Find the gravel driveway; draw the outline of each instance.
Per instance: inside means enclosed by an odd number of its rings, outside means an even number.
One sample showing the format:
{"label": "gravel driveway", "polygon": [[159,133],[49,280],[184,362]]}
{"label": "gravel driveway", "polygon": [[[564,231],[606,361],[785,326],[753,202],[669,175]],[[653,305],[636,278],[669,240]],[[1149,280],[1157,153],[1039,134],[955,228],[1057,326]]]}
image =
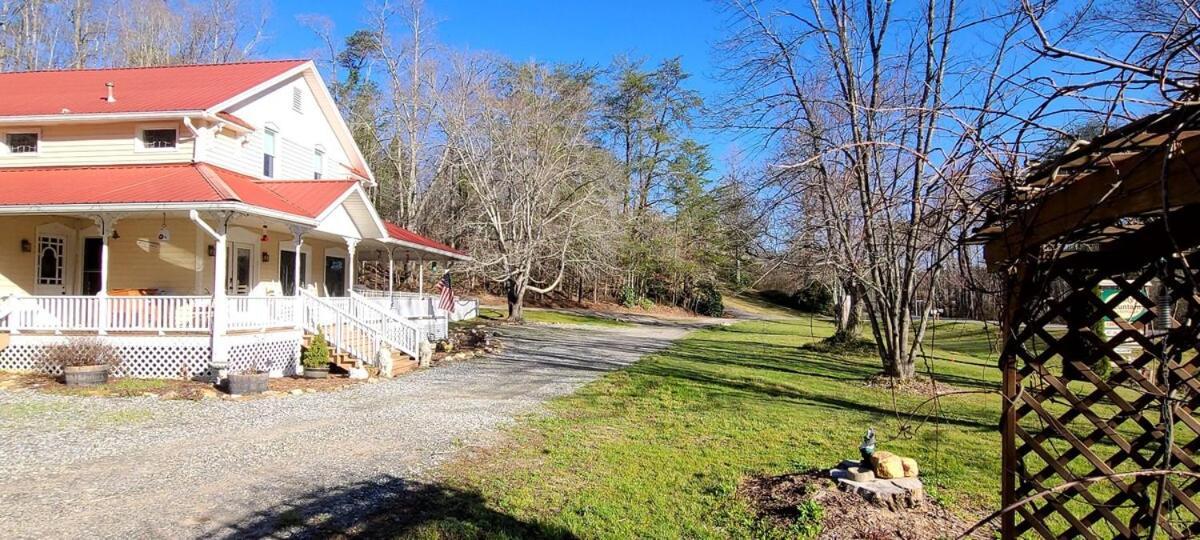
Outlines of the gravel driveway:
{"label": "gravel driveway", "polygon": [[[0,536],[7,538],[45,537],[154,538],[263,536],[278,532],[313,530],[298,526],[318,524],[323,531],[352,529],[355,516],[378,510],[407,485],[420,483],[424,473],[462,447],[488,444],[499,428],[551,398],[568,393],[605,372],[618,369],[686,334],[694,326],[666,321],[660,325],[610,329],[534,326],[501,329],[507,347],[503,354],[441,366],[377,384],[362,384],[343,391],[239,402],[222,400],[197,402],[66,397],[0,390]],[[319,516],[312,511],[312,500],[321,496]]]}

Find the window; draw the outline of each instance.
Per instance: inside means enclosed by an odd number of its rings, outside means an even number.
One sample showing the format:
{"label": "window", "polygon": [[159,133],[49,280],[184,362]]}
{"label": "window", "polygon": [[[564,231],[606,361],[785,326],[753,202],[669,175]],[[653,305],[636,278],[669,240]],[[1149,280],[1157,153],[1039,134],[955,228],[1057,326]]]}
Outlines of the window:
{"label": "window", "polygon": [[314,169],[313,178],[316,179],[321,179],[322,177],[324,155],[324,151],[319,148],[314,150],[313,159],[313,171]]}
{"label": "window", "polygon": [[275,161],[276,132],[270,129],[266,129],[264,133],[263,148],[263,177],[274,178]]}
{"label": "window", "polygon": [[295,112],[299,113],[303,113],[302,104],[303,106],[302,93],[300,88],[294,86],[292,97],[292,107]]}
{"label": "window", "polygon": [[6,143],[8,147],[8,151],[15,154],[20,153],[38,153],[39,133],[8,133],[6,137]]}
{"label": "window", "polygon": [[142,131],[142,144],[144,149],[168,149],[175,148],[177,144],[177,131],[174,129],[146,129]]}
{"label": "window", "polygon": [[65,248],[65,237],[55,236],[38,236],[38,243],[39,257],[37,261],[37,284],[42,285],[63,285],[63,263]]}

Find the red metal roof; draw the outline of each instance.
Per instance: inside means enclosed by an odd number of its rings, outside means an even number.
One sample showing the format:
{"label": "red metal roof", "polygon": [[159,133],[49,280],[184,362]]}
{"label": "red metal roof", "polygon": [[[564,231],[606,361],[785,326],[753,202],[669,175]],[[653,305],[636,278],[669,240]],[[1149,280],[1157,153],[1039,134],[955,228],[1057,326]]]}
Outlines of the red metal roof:
{"label": "red metal roof", "polygon": [[396,224],[384,221],[388,233],[391,238],[405,242],[435,249],[460,255],[467,256],[466,252],[428,238],[408,230]]}
{"label": "red metal roof", "polygon": [[156,165],[129,165],[88,167],[0,168],[0,206],[79,205],[116,204],[240,202],[261,208],[299,216],[311,217],[307,211],[285,200],[251,177],[208,164],[179,163]]}
{"label": "red metal roof", "polygon": [[190,164],[83,167],[0,168],[0,206],[141,203],[214,202],[229,200]]}
{"label": "red metal roof", "polygon": [[257,183],[272,192],[280,198],[297,207],[308,217],[317,217],[349,190],[358,184],[355,180],[291,180],[289,181],[258,181]]}
{"label": "red metal roof", "polygon": [[[206,110],[255,86],[302,64],[307,60],[278,60],[220,64],[153,67],[18,72],[0,73],[0,88],[4,89],[4,97],[0,102],[0,116],[82,114]],[[114,83],[114,102],[106,102],[107,82]]]}

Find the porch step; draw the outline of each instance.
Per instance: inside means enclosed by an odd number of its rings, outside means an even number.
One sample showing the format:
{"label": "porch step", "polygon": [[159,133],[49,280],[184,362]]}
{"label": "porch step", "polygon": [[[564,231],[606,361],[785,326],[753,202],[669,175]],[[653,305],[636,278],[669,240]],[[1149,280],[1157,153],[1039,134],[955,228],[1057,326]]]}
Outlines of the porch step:
{"label": "porch step", "polygon": [[[392,351],[392,376],[396,376],[415,371],[419,366],[418,362],[414,359],[400,351]],[[357,359],[347,353],[341,353],[331,350],[330,355],[330,362],[333,364],[335,372],[349,372],[349,369],[354,367]],[[302,350],[307,349],[315,335],[306,333],[303,337],[302,344]],[[363,363],[367,363],[365,359]]]}

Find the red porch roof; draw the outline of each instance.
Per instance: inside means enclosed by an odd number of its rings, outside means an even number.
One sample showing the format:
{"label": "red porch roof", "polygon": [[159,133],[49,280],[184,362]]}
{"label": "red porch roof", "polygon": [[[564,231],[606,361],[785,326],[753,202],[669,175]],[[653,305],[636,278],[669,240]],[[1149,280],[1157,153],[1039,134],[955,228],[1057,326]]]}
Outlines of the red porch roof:
{"label": "red porch roof", "polygon": [[278,197],[301,209],[306,216],[315,218],[321,214],[358,182],[353,180],[292,180],[290,181],[260,181],[256,183],[272,192]]}
{"label": "red porch roof", "polygon": [[27,206],[111,205],[128,204],[240,202],[252,206],[302,217],[311,217],[307,211],[287,201],[251,177],[204,163],[178,163],[180,164],[20,168],[0,168],[0,207]]}
{"label": "red porch roof", "polygon": [[466,252],[449,246],[408,230],[396,224],[384,221],[385,226],[390,237],[393,239],[462,256],[464,257],[468,256]]}
{"label": "red porch roof", "polygon": [[[4,88],[4,99],[0,101],[0,116],[51,115],[186,111],[206,110],[291,69],[304,64],[307,60],[278,60],[220,64],[153,67],[18,72],[0,73],[0,88]],[[107,82],[113,82],[115,102],[106,102]]]}

